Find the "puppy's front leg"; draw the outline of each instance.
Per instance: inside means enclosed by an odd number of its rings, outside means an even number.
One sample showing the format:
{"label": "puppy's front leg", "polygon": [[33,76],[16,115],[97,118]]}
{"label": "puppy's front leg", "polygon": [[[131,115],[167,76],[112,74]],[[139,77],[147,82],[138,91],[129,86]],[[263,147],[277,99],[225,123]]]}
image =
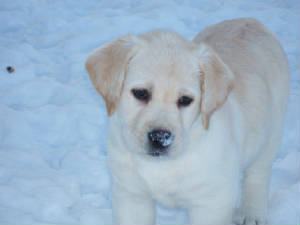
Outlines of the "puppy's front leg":
{"label": "puppy's front leg", "polygon": [[227,207],[214,209],[206,207],[194,207],[190,209],[189,208],[189,213],[191,224],[192,225],[231,225],[232,223],[233,206],[228,206]]}
{"label": "puppy's front leg", "polygon": [[155,225],[155,205],[153,199],[147,196],[136,195],[127,191],[120,187],[114,185],[113,189],[112,198],[113,196],[112,202],[113,206],[114,222],[117,225]]}
{"label": "puppy's front leg", "polygon": [[192,225],[232,225],[232,219],[233,215],[236,205],[236,201],[238,196],[237,191],[238,185],[233,185],[235,184],[229,185],[224,184],[219,186],[221,188],[213,187],[208,188],[214,191],[205,193],[205,195],[199,196],[198,203],[194,202],[193,206],[189,208],[189,212],[190,220]]}

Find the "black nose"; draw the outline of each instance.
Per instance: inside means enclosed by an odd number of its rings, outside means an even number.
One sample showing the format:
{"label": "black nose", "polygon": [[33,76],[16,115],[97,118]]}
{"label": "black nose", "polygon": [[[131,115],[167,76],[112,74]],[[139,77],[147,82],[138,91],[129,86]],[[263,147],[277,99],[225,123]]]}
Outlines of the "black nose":
{"label": "black nose", "polygon": [[149,143],[151,147],[150,154],[154,155],[155,156],[166,153],[167,148],[172,144],[174,137],[170,131],[161,129],[155,129],[148,133],[148,137]]}

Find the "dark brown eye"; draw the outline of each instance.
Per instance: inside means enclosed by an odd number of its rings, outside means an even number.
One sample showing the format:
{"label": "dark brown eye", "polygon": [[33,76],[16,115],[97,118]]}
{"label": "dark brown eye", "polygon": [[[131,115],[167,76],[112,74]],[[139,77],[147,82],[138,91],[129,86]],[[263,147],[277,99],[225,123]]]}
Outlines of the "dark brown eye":
{"label": "dark brown eye", "polygon": [[177,102],[178,107],[184,107],[188,106],[193,102],[193,98],[187,96],[183,96],[179,98]]}
{"label": "dark brown eye", "polygon": [[151,96],[150,95],[149,91],[146,89],[132,89],[132,93],[136,99],[140,100],[141,101],[145,102],[149,101]]}

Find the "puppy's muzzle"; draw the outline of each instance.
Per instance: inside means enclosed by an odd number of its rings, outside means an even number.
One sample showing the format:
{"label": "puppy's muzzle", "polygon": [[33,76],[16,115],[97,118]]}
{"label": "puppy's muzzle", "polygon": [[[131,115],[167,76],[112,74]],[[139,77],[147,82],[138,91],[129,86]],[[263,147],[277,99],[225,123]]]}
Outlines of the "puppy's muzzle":
{"label": "puppy's muzzle", "polygon": [[174,135],[168,130],[162,129],[154,129],[148,133],[148,139],[150,147],[149,152],[149,154],[153,156],[157,156],[161,155],[166,154],[169,146],[171,146],[172,143],[174,139]]}

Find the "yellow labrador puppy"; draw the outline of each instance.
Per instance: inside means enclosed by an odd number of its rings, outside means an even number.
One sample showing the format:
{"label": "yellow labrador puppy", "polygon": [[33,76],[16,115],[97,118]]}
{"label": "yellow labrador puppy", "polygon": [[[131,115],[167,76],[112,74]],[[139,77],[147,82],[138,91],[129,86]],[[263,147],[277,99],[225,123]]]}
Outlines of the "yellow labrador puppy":
{"label": "yellow labrador puppy", "polygon": [[[167,31],[153,31],[139,36],[127,35],[95,50],[88,58],[86,66],[94,86],[106,102],[107,112],[111,117],[108,147],[109,161],[113,183],[113,210],[116,224],[133,225],[146,225],[155,224],[155,201],[167,206],[180,206],[188,209],[191,224],[202,225],[224,225],[231,224],[234,216],[235,224],[266,224],[267,214],[268,190],[272,162],[279,148],[289,88],[289,71],[287,61],[281,46],[272,33],[255,19],[243,18],[223,22],[207,28],[197,35],[192,42],[173,32]],[[239,207],[235,213],[240,191],[242,195]]]}

